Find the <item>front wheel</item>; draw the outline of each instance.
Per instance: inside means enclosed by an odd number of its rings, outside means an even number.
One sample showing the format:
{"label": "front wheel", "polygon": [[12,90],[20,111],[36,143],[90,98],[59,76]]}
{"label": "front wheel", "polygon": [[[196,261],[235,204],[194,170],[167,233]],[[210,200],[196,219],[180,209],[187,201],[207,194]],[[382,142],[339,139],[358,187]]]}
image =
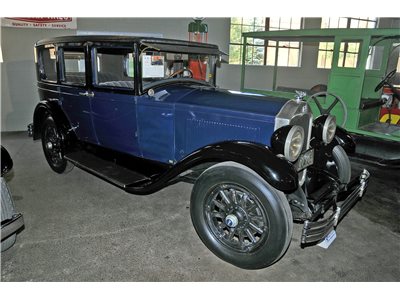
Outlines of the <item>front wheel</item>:
{"label": "front wheel", "polygon": [[49,165],[55,172],[60,173],[65,173],[69,171],[73,168],[73,165],[67,161],[64,157],[65,148],[64,145],[64,139],[61,132],[57,127],[52,117],[48,116],[44,122],[42,128],[41,134],[42,144],[43,150],[47,161]]}
{"label": "front wheel", "polygon": [[338,145],[333,148],[333,159],[335,163],[338,176],[338,177],[341,182],[342,183],[347,184],[350,182],[351,178],[351,166],[350,161],[344,149],[339,145]]}
{"label": "front wheel", "polygon": [[205,245],[216,255],[227,262],[244,269],[259,269],[264,268],[274,263],[284,254],[288,247],[291,239],[293,226],[292,215],[288,202],[284,194],[271,186],[252,170],[242,165],[231,162],[225,162],[211,167],[202,173],[196,182],[192,191],[190,208],[193,225]]}

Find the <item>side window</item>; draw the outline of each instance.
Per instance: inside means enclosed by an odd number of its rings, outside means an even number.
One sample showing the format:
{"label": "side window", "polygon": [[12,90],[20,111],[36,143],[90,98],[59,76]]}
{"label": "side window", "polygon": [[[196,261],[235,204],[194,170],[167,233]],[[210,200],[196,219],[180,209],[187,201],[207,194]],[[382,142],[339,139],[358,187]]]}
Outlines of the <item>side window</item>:
{"label": "side window", "polygon": [[78,85],[85,85],[85,55],[83,49],[64,49],[63,54],[63,70],[64,70],[62,78],[62,82]]}
{"label": "side window", "polygon": [[360,49],[361,47],[361,42],[359,41],[343,41],[340,45],[339,58],[338,63],[338,67],[347,68],[357,68]]}
{"label": "side window", "polygon": [[129,89],[134,89],[134,58],[132,49],[126,48],[119,49],[113,48],[98,48],[94,50],[96,59],[94,69],[95,71],[93,85],[102,87]]}
{"label": "side window", "polygon": [[39,69],[40,79],[43,80],[56,82],[57,80],[57,69],[56,67],[57,63],[56,54],[56,50],[54,46],[52,45],[46,45],[45,47],[40,50],[39,49],[40,56],[39,65]]}

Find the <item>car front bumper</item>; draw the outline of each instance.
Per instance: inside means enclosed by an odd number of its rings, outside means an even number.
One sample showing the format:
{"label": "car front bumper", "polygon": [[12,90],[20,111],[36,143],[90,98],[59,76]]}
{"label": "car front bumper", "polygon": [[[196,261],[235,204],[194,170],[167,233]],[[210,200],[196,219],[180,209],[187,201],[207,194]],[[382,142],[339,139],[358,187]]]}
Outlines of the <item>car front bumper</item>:
{"label": "car front bumper", "polygon": [[324,239],[338,224],[352,208],[356,202],[362,198],[368,185],[370,175],[368,171],[364,169],[360,175],[352,180],[347,186],[347,191],[338,194],[337,202],[341,202],[341,205],[336,207],[330,216],[320,221],[305,221],[304,224],[301,239],[302,246],[306,246],[308,244],[314,244]]}

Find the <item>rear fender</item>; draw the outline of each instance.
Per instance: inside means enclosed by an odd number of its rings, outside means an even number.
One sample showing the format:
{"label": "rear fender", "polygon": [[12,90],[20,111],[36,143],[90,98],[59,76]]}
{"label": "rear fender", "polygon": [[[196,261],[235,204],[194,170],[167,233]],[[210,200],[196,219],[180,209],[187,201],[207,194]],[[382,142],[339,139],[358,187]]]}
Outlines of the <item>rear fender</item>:
{"label": "rear fender", "polygon": [[71,127],[68,120],[66,116],[60,107],[57,101],[43,100],[38,103],[35,109],[33,119],[33,139],[36,140],[41,138],[41,133],[42,125],[48,116],[52,116],[58,128],[59,128],[65,133],[72,133],[75,138],[75,134],[71,131]]}

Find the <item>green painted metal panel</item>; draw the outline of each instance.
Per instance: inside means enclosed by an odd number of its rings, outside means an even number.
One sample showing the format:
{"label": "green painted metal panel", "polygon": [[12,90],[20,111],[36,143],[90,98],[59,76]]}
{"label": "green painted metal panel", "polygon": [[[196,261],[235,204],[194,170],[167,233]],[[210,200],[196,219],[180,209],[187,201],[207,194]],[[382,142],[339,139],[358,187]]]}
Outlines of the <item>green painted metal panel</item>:
{"label": "green painted metal panel", "polygon": [[[378,121],[379,113],[379,107],[372,108],[364,111],[359,110],[361,101],[376,101],[381,96],[381,91],[375,92],[375,87],[380,81],[387,71],[387,63],[391,46],[394,41],[400,42],[400,29],[303,29],[301,30],[269,31],[265,32],[251,32],[243,33],[244,39],[251,38],[259,38],[267,40],[282,41],[289,41],[312,42],[330,41],[334,43],[332,67],[328,80],[328,91],[339,96],[346,102],[348,109],[348,119],[345,128],[351,131],[386,139],[400,141],[400,130],[390,134],[384,134],[376,132],[364,130],[360,127],[367,127],[367,125]],[[355,42],[359,44],[356,68],[339,66],[339,62],[343,62],[343,54],[341,54],[341,43],[346,42]],[[252,92],[289,98],[294,98],[294,93],[264,90],[257,90],[246,88],[244,79],[245,77],[244,58],[243,56],[242,65],[241,91]],[[380,69],[367,70],[367,64],[368,56],[371,50],[371,46],[383,46],[381,61]],[[339,105],[333,109],[332,113],[336,115],[338,123],[342,123],[343,113]],[[325,101],[325,108],[329,106],[332,100],[330,96]],[[311,103],[310,105],[315,115],[318,114],[316,106]],[[273,72],[277,72],[277,67],[276,65]]]}

